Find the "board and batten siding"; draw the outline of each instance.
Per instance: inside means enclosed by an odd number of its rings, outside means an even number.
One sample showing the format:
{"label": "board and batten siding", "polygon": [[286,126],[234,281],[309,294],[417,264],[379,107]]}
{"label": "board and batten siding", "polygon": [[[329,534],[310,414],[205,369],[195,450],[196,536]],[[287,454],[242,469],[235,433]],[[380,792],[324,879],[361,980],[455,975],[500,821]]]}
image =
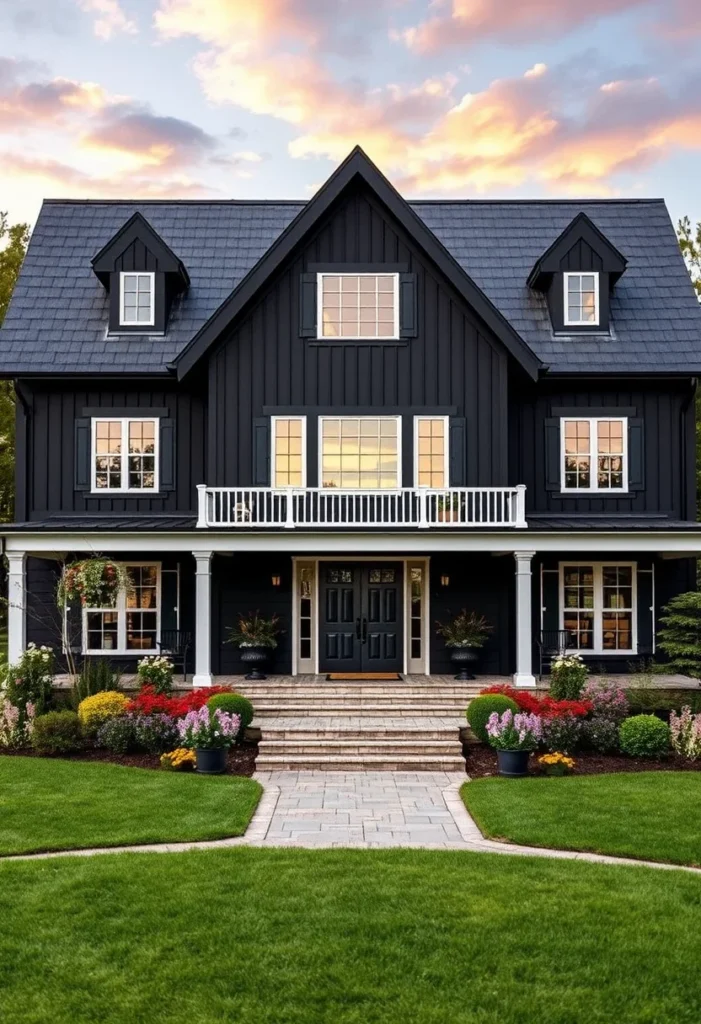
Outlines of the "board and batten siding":
{"label": "board and batten siding", "polygon": [[[370,196],[360,192],[345,196],[295,257],[279,272],[236,328],[225,337],[210,357],[208,447],[211,485],[253,484],[253,421],[276,410],[296,409],[314,419],[319,411],[362,411],[409,416],[428,410],[453,410],[456,417],[465,417],[466,465],[463,476],[468,485],[509,485],[507,464],[508,362],[506,351],[387,212]],[[418,330],[415,338],[396,341],[318,341],[299,336],[300,275],[316,265],[345,264],[398,267],[417,275]],[[315,453],[309,451],[310,485],[315,482]]]}

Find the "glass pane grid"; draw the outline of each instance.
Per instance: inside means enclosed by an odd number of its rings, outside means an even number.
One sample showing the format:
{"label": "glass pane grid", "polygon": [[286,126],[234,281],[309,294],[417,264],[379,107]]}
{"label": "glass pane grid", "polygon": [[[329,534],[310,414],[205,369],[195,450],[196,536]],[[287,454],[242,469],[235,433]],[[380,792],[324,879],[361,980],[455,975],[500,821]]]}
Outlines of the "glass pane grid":
{"label": "glass pane grid", "polygon": [[[95,488],[109,490],[154,490],[156,486],[155,451],[157,425],[153,420],[106,421],[94,423],[95,469]],[[123,477],[126,469],[126,481]]]}
{"label": "glass pane grid", "polygon": [[138,274],[125,274],[122,279],[122,320],[123,324],[138,323],[150,324],[153,320],[153,299],[152,288],[153,280],[150,274]]}
{"label": "glass pane grid", "polygon": [[567,293],[566,297],[567,309],[567,323],[588,323],[597,324],[596,307],[596,275],[591,273],[586,274],[571,274],[567,279]]}
{"label": "glass pane grid", "polygon": [[348,274],[344,275],[321,275],[321,320],[323,337],[352,338],[397,338],[397,325],[395,321],[395,275],[358,275]]}
{"label": "glass pane grid", "polygon": [[420,419],[418,423],[418,486],[441,489],[446,487],[445,461],[446,445],[445,429],[446,424],[444,419]]}
{"label": "glass pane grid", "polygon": [[106,421],[98,421],[95,425],[95,486],[99,489],[120,489],[122,485],[122,426],[121,421]]}
{"label": "glass pane grid", "polygon": [[624,456],[623,420],[602,420],[597,423],[597,486],[602,489],[621,489],[623,485],[623,462]]}
{"label": "glass pane grid", "polygon": [[593,651],[597,649],[596,629],[600,629],[600,639],[598,643],[602,652],[615,651],[633,651],[633,568],[629,566],[604,566],[596,571],[594,566],[565,567],[563,577],[563,628],[570,633],[572,645],[577,649]]}
{"label": "glass pane grid", "polygon": [[591,423],[587,420],[565,420],[563,424],[564,430],[565,476],[565,489],[588,489],[591,485]]}
{"label": "glass pane grid", "polygon": [[398,488],[398,433],[396,420],[381,420],[377,418],[356,418],[330,419],[322,420],[322,487],[327,488],[356,489],[394,489]]}
{"label": "glass pane grid", "polygon": [[301,419],[277,419],[275,423],[274,448],[274,463],[273,470],[275,487],[303,487],[303,427]]}

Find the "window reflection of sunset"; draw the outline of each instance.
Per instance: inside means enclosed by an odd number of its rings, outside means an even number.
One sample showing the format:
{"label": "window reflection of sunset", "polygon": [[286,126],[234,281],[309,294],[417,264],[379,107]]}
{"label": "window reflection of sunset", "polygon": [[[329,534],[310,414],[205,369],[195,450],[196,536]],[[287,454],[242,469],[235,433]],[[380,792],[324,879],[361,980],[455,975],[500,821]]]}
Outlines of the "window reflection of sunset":
{"label": "window reflection of sunset", "polygon": [[325,418],[322,422],[322,473],[322,487],[348,489],[396,489],[399,485],[399,449],[398,426],[396,419],[369,418]]}

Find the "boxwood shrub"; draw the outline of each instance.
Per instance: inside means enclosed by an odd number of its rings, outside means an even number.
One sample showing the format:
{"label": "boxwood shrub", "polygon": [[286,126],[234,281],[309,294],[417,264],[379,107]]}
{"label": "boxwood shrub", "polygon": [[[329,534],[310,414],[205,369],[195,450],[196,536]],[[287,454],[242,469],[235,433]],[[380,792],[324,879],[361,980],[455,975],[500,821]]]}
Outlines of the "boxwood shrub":
{"label": "boxwood shrub", "polygon": [[237,740],[243,739],[245,730],[250,724],[253,718],[254,710],[252,702],[242,695],[234,693],[228,693],[226,694],[219,694],[212,697],[206,703],[211,712],[218,708],[225,713],[239,715],[241,719],[241,724],[237,736]]}
{"label": "boxwood shrub", "polygon": [[497,712],[500,716],[507,710],[512,710],[515,714],[520,709],[514,700],[502,694],[484,694],[471,700],[466,713],[467,720],[475,736],[483,743],[488,743],[486,728],[487,721],[492,713]]}
{"label": "boxwood shrub", "polygon": [[670,731],[668,725],[653,715],[638,715],[626,719],[621,725],[619,734],[621,751],[631,756],[640,757],[659,758],[664,756],[668,753],[670,744]]}
{"label": "boxwood shrub", "polygon": [[31,742],[33,747],[41,754],[61,754],[74,752],[80,749],[83,744],[82,730],[79,718],[76,712],[68,710],[64,711],[53,711],[37,717],[34,722]]}

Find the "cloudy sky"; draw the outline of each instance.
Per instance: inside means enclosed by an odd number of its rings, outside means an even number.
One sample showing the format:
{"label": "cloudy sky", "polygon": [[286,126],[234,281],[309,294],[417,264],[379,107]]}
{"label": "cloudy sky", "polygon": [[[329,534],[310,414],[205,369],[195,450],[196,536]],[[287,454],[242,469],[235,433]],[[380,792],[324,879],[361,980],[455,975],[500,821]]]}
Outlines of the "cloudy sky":
{"label": "cloudy sky", "polygon": [[665,196],[675,219],[684,213],[701,220],[701,0],[0,0],[0,206],[15,219],[35,219],[42,197],[307,198],[355,144],[359,142],[407,197]]}

